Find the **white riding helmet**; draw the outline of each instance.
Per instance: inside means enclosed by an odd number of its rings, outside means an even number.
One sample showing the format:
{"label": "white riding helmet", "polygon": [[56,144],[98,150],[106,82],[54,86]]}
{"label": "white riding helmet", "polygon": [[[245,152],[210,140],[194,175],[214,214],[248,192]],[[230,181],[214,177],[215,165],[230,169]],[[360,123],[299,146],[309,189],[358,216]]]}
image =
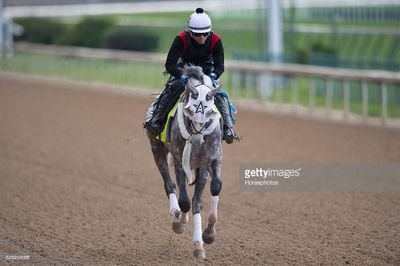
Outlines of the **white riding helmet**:
{"label": "white riding helmet", "polygon": [[191,14],[191,15],[188,20],[187,26],[189,30],[195,33],[206,33],[211,31],[212,27],[212,25],[210,17],[206,14],[202,8],[197,8],[195,13]]}

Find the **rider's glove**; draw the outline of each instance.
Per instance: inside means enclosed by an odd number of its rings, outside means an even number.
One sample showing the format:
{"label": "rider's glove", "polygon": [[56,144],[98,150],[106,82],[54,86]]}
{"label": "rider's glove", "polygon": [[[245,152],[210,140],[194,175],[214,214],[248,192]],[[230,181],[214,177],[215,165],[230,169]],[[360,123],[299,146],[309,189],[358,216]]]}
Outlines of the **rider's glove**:
{"label": "rider's glove", "polygon": [[217,75],[215,73],[211,73],[209,76],[212,82],[214,87],[217,87],[218,86],[218,82]]}
{"label": "rider's glove", "polygon": [[180,79],[185,86],[188,82],[188,77],[185,75],[181,75]]}

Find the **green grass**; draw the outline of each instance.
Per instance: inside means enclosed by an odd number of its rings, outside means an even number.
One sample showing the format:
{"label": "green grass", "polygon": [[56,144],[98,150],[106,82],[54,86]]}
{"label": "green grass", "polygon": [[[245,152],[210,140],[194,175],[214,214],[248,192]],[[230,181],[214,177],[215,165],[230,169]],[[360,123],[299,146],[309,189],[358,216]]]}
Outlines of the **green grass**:
{"label": "green grass", "polygon": [[113,84],[136,87],[148,87],[161,90],[163,87],[163,66],[143,63],[138,64],[129,62],[91,59],[78,59],[74,58],[24,53],[17,53],[12,59],[4,58],[0,61],[0,69],[24,74],[48,76],[64,78],[82,81],[92,81]]}

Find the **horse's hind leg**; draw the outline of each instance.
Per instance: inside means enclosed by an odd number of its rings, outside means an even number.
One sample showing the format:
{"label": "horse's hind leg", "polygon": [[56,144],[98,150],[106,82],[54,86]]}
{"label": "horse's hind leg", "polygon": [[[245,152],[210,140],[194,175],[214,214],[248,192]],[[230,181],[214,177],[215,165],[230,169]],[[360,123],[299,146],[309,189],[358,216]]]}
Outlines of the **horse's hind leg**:
{"label": "horse's hind leg", "polygon": [[176,196],[176,187],[172,180],[170,176],[167,157],[168,151],[164,145],[164,144],[157,140],[150,138],[150,142],[154,160],[163,179],[164,183],[164,188],[167,195],[169,199],[170,207],[170,214],[175,215],[180,212],[180,210]]}
{"label": "horse's hind leg", "polygon": [[192,201],[193,208],[192,211],[194,217],[194,221],[193,238],[192,240],[194,245],[194,257],[198,259],[205,259],[205,252],[203,247],[202,228],[201,214],[202,206],[202,195],[204,188],[206,184],[208,173],[206,169],[202,168],[198,168],[196,171],[196,178],[194,195]]}
{"label": "horse's hind leg", "polygon": [[215,225],[217,221],[218,213],[217,215],[218,208],[219,194],[222,188],[222,182],[220,177],[220,173],[221,165],[220,161],[215,161],[212,165],[210,171],[211,175],[211,179],[210,188],[212,197],[211,198],[211,203],[208,218],[208,226],[204,231],[202,236],[203,240],[206,244],[210,244],[214,242],[215,238]]}

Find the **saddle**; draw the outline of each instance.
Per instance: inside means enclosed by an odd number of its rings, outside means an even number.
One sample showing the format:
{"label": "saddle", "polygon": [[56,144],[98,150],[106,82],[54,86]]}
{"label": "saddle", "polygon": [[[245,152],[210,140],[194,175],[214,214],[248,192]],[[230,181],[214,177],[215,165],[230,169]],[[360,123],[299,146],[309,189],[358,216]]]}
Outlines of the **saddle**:
{"label": "saddle", "polygon": [[170,143],[171,141],[171,129],[172,121],[174,120],[177,109],[178,104],[180,100],[178,100],[170,111],[167,116],[167,118],[162,131],[161,134],[156,137],[159,140],[164,143]]}

